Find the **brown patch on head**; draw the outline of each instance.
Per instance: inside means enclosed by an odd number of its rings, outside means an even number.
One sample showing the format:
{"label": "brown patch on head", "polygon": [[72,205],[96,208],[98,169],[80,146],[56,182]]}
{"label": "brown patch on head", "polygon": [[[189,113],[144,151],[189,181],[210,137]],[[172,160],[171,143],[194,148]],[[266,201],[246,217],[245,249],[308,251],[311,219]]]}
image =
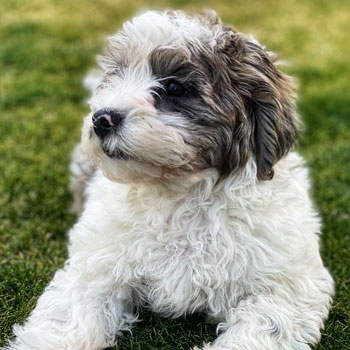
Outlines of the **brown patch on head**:
{"label": "brown patch on head", "polygon": [[191,71],[195,71],[189,57],[189,53],[183,48],[161,47],[152,51],[149,58],[150,65],[153,73],[156,77],[161,79],[169,77],[177,74],[182,71],[185,71],[185,74],[190,74]]}
{"label": "brown patch on head", "polygon": [[292,146],[297,132],[297,116],[295,105],[293,87],[291,79],[278,70],[273,63],[275,58],[270,56],[263,48],[249,38],[229,27],[222,27],[216,19],[211,17],[205,19],[201,19],[207,27],[216,26],[215,32],[220,26],[221,34],[215,38],[216,45],[212,48],[205,45],[200,47],[189,45],[183,48],[157,48],[150,56],[150,63],[154,74],[161,79],[172,76],[186,87],[187,93],[176,100],[163,95],[154,103],[160,112],[172,112],[180,114],[190,122],[188,126],[193,136],[188,142],[194,146],[200,156],[200,167],[205,165],[217,167],[223,176],[244,168],[250,156],[255,156],[257,167],[257,175],[259,179],[265,180],[273,178],[273,165],[287,153]]}

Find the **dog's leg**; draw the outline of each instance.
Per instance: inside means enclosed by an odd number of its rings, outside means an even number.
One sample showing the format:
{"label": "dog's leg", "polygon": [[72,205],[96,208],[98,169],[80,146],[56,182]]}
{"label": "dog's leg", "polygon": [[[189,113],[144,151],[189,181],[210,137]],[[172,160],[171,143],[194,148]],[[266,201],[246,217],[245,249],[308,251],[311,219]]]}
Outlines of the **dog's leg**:
{"label": "dog's leg", "polygon": [[69,260],[63,269],[58,271],[49,285],[39,299],[36,307],[23,326],[14,326],[14,332],[17,338],[5,349],[12,350],[95,350],[104,348],[114,344],[116,334],[121,331],[130,329],[131,325],[136,319],[132,312],[131,292],[129,288],[116,284],[111,270],[105,256],[101,256],[100,261],[96,260],[92,271],[86,271],[84,264],[89,264],[88,260],[80,260],[79,264],[74,264]]}
{"label": "dog's leg", "polygon": [[325,272],[322,278],[311,280],[306,279],[298,285],[292,285],[290,290],[283,285],[275,286],[276,289],[269,294],[263,293],[256,296],[252,296],[240,301],[235,309],[227,315],[225,322],[219,325],[219,330],[224,332],[212,343],[203,348],[209,350],[310,350],[310,346],[317,343],[320,338],[320,331],[323,327],[323,321],[327,318],[333,291],[332,281],[327,271]]}

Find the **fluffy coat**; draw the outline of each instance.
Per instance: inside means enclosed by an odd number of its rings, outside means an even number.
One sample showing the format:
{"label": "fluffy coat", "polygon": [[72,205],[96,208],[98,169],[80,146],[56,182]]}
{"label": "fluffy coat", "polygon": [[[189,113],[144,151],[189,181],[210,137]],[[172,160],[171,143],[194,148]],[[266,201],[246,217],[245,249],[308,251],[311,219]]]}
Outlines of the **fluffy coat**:
{"label": "fluffy coat", "polygon": [[[163,13],[149,12],[124,25],[123,32],[111,38],[109,51],[102,60],[103,76],[99,77],[91,104],[92,113],[85,118],[82,145],[75,150],[72,168],[76,204],[75,209],[82,214],[69,233],[69,258],[39,299],[36,307],[24,325],[13,327],[16,338],[8,345],[7,350],[97,350],[113,345],[121,331],[130,329],[136,320],[138,307],[145,307],[169,317],[177,317],[199,311],[206,313],[218,322],[219,337],[211,344],[204,345],[205,349],[234,350],[307,350],[320,339],[320,332],[327,317],[333,293],[333,282],[319,255],[320,220],[310,200],[308,174],[302,158],[290,150],[297,128],[297,118],[289,79],[275,68],[272,57],[255,41],[221,24],[216,16],[193,17],[180,13]],[[162,94],[162,82],[169,78],[159,76],[167,67],[192,63],[192,84],[200,87],[176,100]],[[91,115],[102,108],[113,108],[126,114],[122,127],[104,139],[95,135]],[[220,49],[225,54],[214,77],[203,64],[219,57]],[[229,74],[227,58],[232,55],[241,66]],[[164,51],[171,59],[161,64]],[[177,77],[186,88],[189,81],[182,81],[180,72]]]}

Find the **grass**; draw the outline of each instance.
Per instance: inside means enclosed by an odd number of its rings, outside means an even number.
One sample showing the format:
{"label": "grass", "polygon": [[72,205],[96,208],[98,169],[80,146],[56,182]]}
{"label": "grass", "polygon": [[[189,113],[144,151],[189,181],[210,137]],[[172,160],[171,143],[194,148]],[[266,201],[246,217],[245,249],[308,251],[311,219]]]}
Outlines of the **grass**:
{"label": "grass", "polygon": [[[68,168],[70,152],[79,138],[81,120],[87,109],[83,102],[87,95],[80,85],[84,75],[94,62],[94,57],[103,44],[105,35],[116,30],[125,19],[145,8],[182,8],[194,11],[204,7],[215,8],[226,22],[233,23],[242,31],[251,32],[273,50],[289,61],[286,71],[297,77],[300,97],[299,106],[306,128],[298,148],[308,161],[311,171],[314,199],[323,219],[322,257],[335,278],[337,291],[332,310],[317,350],[350,350],[350,192],[350,35],[350,2],[345,0],[274,0],[216,1],[158,0],[145,3],[140,1],[110,0],[89,1],[85,0],[7,0],[0,2],[0,255],[0,344],[6,344],[12,324],[23,321],[33,307],[42,290],[66,257],[66,232],[75,219],[68,211],[71,199],[68,189]],[[121,338],[118,347],[131,350],[166,349],[182,350],[215,338],[215,327],[204,322],[200,316],[170,321],[145,312],[143,322],[136,326],[133,337],[127,334]]]}

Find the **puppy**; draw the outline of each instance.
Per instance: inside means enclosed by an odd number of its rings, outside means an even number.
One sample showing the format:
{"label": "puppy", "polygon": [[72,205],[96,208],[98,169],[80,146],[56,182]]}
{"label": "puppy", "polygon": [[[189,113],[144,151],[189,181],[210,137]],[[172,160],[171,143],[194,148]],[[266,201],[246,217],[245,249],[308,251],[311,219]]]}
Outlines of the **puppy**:
{"label": "puppy", "polygon": [[297,134],[298,118],[291,79],[275,67],[275,58],[253,39],[223,25],[214,13],[198,16],[189,16],[182,12],[147,12],[124,24],[122,31],[111,37],[105,53],[99,60],[102,72],[91,100],[91,112],[84,120],[81,144],[74,153],[72,187],[76,195],[75,209],[82,214],[69,233],[69,258],[62,269],[58,271],[38,301],[37,306],[23,325],[14,327],[15,338],[7,347],[12,350],[98,350],[113,345],[121,331],[130,329],[137,318],[137,309],[143,306],[168,317],[177,317],[199,311],[207,314],[218,322],[219,337],[211,344],[203,345],[207,350],[306,350],[319,341],[323,322],[327,317],[333,293],[332,277],[324,267],[319,254],[320,221],[309,197],[308,175],[302,158],[291,150]]}

